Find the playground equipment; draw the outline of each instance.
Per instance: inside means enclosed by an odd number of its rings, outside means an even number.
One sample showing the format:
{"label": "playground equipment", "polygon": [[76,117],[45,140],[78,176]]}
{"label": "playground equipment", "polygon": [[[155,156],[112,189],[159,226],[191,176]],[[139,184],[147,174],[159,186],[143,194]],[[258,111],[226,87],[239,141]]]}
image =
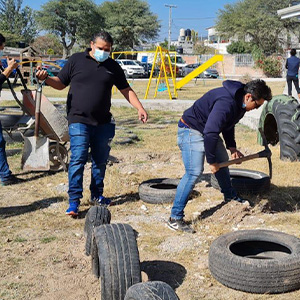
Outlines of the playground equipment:
{"label": "playground equipment", "polygon": [[210,67],[214,64],[219,61],[223,62],[223,55],[216,55],[214,56],[202,64],[197,68],[176,83],[176,89],[180,89],[181,88],[190,81],[196,77],[201,73]]}
{"label": "playground equipment", "polygon": [[[148,97],[152,79],[156,79],[154,97],[156,99],[158,91],[159,92],[167,91],[170,99],[174,99],[178,97],[177,90],[181,89],[185,85],[200,74],[213,65],[218,62],[223,62],[223,55],[216,54],[211,58],[202,64],[197,68],[187,75],[180,80],[176,82],[177,65],[176,67],[177,57],[175,51],[169,51],[165,49],[158,45],[155,51],[134,51],[112,52],[112,59],[117,59],[121,56],[126,55],[126,59],[129,54],[132,59],[135,55],[140,56],[141,62],[152,63],[152,67],[147,86],[144,98],[145,100]],[[158,77],[154,76],[154,70],[159,68]],[[145,57],[145,61],[141,60]],[[171,90],[173,90],[173,97]],[[224,75],[224,69],[223,72]]]}

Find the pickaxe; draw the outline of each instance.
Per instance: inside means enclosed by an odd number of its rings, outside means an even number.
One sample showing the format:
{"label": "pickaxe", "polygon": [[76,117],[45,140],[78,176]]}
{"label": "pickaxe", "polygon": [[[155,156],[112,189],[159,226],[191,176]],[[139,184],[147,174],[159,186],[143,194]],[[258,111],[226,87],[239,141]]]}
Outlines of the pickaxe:
{"label": "pickaxe", "polygon": [[271,155],[272,155],[271,151],[268,146],[268,142],[267,141],[264,133],[262,129],[260,127],[259,130],[262,137],[264,148],[265,146],[265,149],[257,153],[245,156],[241,158],[231,160],[224,162],[219,163],[219,167],[221,168],[223,167],[227,167],[234,164],[239,164],[245,161],[252,160],[252,159],[266,157],[268,161],[269,168],[269,172],[270,180],[272,177],[272,166]]}

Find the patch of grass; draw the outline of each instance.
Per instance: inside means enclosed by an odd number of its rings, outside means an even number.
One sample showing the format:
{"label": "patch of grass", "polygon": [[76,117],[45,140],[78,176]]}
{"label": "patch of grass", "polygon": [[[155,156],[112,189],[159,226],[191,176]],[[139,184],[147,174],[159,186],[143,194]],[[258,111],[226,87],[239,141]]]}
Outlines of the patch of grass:
{"label": "patch of grass", "polygon": [[16,237],[14,240],[14,242],[21,243],[25,242],[28,240],[26,238],[20,237]]}
{"label": "patch of grass", "polygon": [[58,238],[54,236],[50,236],[48,237],[44,237],[40,239],[40,242],[44,244],[46,244],[56,240]]}

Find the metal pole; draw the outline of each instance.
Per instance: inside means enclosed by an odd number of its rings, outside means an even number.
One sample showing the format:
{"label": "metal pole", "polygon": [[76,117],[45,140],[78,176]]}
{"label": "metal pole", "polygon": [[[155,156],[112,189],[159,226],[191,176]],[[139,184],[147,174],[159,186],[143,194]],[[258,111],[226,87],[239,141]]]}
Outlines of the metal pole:
{"label": "metal pole", "polygon": [[168,40],[168,50],[170,50],[171,38],[171,30],[172,14],[172,8],[177,8],[177,6],[175,5],[169,4],[165,4],[165,7],[169,7],[169,25]]}

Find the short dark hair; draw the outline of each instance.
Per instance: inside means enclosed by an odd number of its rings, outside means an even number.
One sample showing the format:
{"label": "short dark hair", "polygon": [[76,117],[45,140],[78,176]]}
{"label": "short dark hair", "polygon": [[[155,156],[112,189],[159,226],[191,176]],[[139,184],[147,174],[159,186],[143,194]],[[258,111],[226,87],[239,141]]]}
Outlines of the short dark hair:
{"label": "short dark hair", "polygon": [[2,44],[5,43],[6,40],[4,36],[0,33],[0,46],[4,45]]}
{"label": "short dark hair", "polygon": [[295,56],[296,54],[296,48],[295,50],[294,48],[290,50],[290,54],[291,56]]}
{"label": "short dark hair", "polygon": [[92,41],[95,42],[96,42],[97,37],[98,38],[104,40],[106,42],[110,43],[112,47],[113,43],[113,39],[109,33],[105,31],[100,31],[102,32],[95,33],[92,38]]}
{"label": "short dark hair", "polygon": [[244,90],[246,93],[250,93],[252,96],[253,100],[258,100],[262,98],[263,99],[267,101],[270,101],[272,98],[272,92],[269,86],[267,86],[265,81],[260,79],[256,79],[247,83],[244,88]]}

